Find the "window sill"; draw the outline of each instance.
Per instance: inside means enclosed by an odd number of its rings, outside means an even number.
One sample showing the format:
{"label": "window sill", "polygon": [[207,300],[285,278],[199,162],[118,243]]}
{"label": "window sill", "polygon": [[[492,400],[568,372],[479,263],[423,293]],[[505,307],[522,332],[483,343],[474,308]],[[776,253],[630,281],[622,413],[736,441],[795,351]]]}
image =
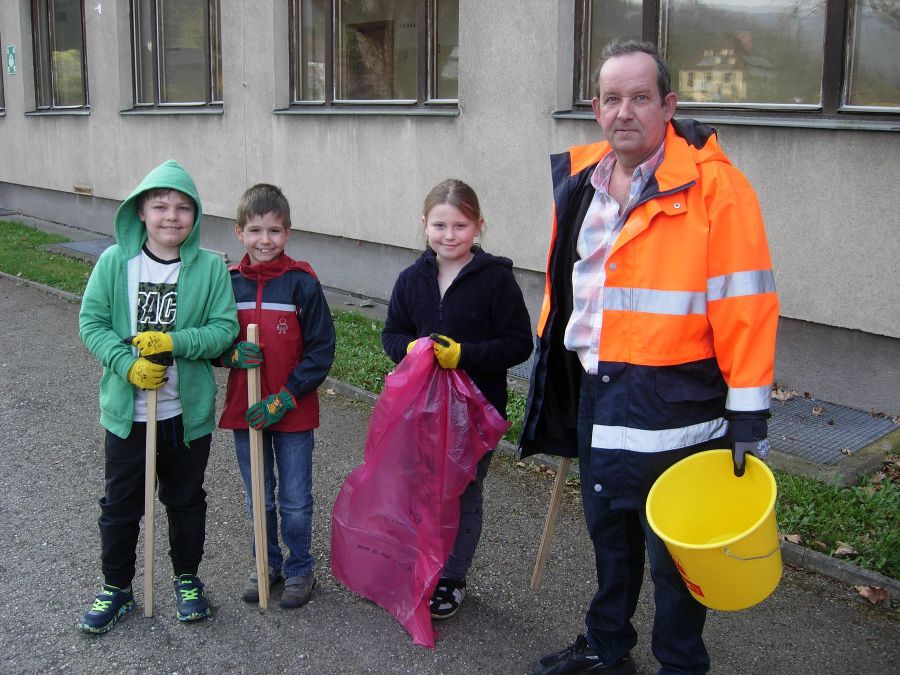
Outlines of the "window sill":
{"label": "window sill", "polygon": [[224,110],[222,106],[211,107],[207,106],[199,107],[179,107],[175,106],[171,107],[159,107],[133,108],[119,111],[119,114],[125,116],[147,116],[170,115],[224,115]]}
{"label": "window sill", "polygon": [[[688,111],[679,112],[675,118],[686,118],[713,125],[761,126],[820,129],[871,131],[900,131],[900,122],[899,120],[815,118],[752,116],[715,115],[707,113],[695,115]],[[576,110],[552,112],[552,118],[564,120],[590,120],[596,123],[592,112]]]}
{"label": "window sill", "polygon": [[425,107],[374,107],[368,106],[364,107],[350,106],[345,107],[329,106],[294,106],[287,108],[272,110],[275,115],[289,115],[362,116],[423,116],[446,117],[458,117],[460,113],[458,106]]}
{"label": "window sill", "polygon": [[68,109],[63,108],[59,109],[46,109],[27,111],[23,114],[28,117],[36,117],[69,116],[85,116],[90,115],[90,108],[77,108]]}

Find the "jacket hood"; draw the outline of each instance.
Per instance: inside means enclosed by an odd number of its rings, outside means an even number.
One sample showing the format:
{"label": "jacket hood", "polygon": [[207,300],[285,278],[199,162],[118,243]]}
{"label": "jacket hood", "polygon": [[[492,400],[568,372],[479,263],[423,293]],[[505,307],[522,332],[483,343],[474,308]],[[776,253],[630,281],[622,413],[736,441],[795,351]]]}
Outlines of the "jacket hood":
{"label": "jacket hood", "polygon": [[[681,153],[689,153],[692,157],[691,163],[695,165],[707,162],[716,161],[731,163],[718,144],[717,133],[714,128],[691,119],[673,120],[667,126],[665,139],[666,147],[666,156],[664,163],[673,155],[677,156]],[[568,152],[552,156],[554,174],[563,169],[568,175],[573,176],[583,170],[596,164],[613,149],[607,141],[601,141],[590,144],[570,147]]]}
{"label": "jacket hood", "polygon": [[189,196],[195,204],[196,212],[192,230],[180,248],[180,256],[183,262],[191,262],[199,252],[200,228],[202,217],[202,208],[197,189],[193,180],[185,169],[175,160],[167,160],[150,171],[118,208],[115,218],[115,233],[117,242],[128,257],[137,255],[147,238],[146,228],[138,215],[137,204],[138,198],[142,193],[155,189],[175,189]]}
{"label": "jacket hood", "polygon": [[[460,274],[474,271],[495,265],[505,267],[512,270],[513,266],[512,260],[508,258],[500,256],[495,256],[485,252],[480,246],[476,245],[472,247],[473,257],[471,261],[461,270]],[[430,273],[436,273],[437,268],[436,255],[435,251],[429,247],[425,249],[416,261],[416,265],[420,272],[429,273],[428,270],[434,270]]]}
{"label": "jacket hood", "polygon": [[249,255],[245,254],[241,261],[236,265],[229,266],[229,270],[238,272],[243,276],[249,279],[267,281],[280,276],[290,270],[302,271],[317,279],[317,275],[308,262],[296,260],[284,253],[271,261],[252,264],[250,260]]}

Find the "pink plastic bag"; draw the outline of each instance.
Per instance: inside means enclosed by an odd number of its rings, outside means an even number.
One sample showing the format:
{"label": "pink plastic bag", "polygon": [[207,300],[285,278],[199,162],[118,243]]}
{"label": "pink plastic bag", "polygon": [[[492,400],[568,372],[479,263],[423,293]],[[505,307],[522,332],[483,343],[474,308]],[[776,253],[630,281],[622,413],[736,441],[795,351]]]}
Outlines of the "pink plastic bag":
{"label": "pink plastic bag", "polygon": [[459,525],[459,497],[474,478],[478,461],[499,442],[509,425],[485,398],[464,372],[444,369],[437,364],[429,340],[420,340],[409,354],[385,380],[385,388],[374,407],[367,435],[363,464],[352,471],[340,489],[333,509],[331,555],[333,576],[350,589],[386,608],[403,626],[417,643],[433,649],[435,643],[428,603],[451,550]]}

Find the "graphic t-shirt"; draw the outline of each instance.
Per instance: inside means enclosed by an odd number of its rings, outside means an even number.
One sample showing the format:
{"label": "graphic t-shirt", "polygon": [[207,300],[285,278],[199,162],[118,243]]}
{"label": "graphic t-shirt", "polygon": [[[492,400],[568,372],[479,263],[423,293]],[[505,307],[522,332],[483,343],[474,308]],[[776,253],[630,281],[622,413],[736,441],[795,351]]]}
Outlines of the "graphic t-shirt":
{"label": "graphic t-shirt", "polygon": [[[136,332],[150,331],[169,332],[174,330],[177,306],[177,283],[181,265],[181,258],[165,262],[154,255],[145,247],[141,250],[137,305]],[[173,364],[167,368],[166,375],[168,380],[157,392],[157,420],[167,419],[181,414],[182,410],[178,393],[178,376],[177,367]],[[139,421],[146,421],[146,406],[147,392],[139,389],[135,401],[135,409],[134,420]]]}

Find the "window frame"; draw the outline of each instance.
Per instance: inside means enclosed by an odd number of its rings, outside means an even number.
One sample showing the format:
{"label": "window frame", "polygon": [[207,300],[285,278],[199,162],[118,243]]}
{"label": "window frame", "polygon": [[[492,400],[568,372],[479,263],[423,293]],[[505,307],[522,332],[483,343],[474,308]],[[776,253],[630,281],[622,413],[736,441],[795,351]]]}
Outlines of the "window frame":
{"label": "window frame", "polygon": [[[30,0],[32,57],[33,61],[34,107],[35,113],[59,113],[89,111],[90,107],[85,22],[85,6],[83,2],[79,3],[81,49],[81,64],[83,103],[75,105],[60,105],[56,103],[57,94],[51,45],[52,45],[55,28],[53,19],[55,0]],[[46,12],[47,50],[47,61],[49,72],[45,73],[41,66],[42,61],[40,50],[44,49],[38,28],[39,16],[35,16],[35,10],[38,3],[43,3]],[[41,104],[41,83],[49,80],[50,104]]]}
{"label": "window frame", "polygon": [[[5,73],[7,69],[5,62],[0,70],[0,117],[5,116],[6,109],[5,106],[5,82],[4,84]],[[0,34],[0,55],[2,55],[2,59],[5,61],[7,57],[5,47],[3,47],[2,34]]]}
{"label": "window frame", "polygon": [[[181,111],[218,113],[222,111],[224,104],[224,92],[216,90],[216,81],[222,81],[221,89],[224,90],[224,83],[221,72],[222,67],[221,0],[204,0],[204,17],[207,27],[206,57],[208,66],[204,84],[206,100],[200,101],[161,101],[163,61],[163,52],[159,48],[161,31],[159,6],[160,0],[129,0],[129,20],[132,93],[132,109],[124,113],[167,112],[177,113]],[[137,39],[140,33],[138,9],[142,3],[150,3],[150,22],[154,39],[155,57],[152,62],[152,75],[153,101],[140,101],[139,86],[140,79],[139,68],[142,57]],[[213,45],[218,41],[217,50]]]}
{"label": "window frame", "polygon": [[301,0],[290,0],[288,10],[289,32],[289,79],[288,108],[274,111],[280,113],[330,114],[388,114],[411,115],[458,115],[458,99],[435,98],[436,82],[436,20],[438,0],[416,0],[416,99],[343,99],[336,97],[336,83],[335,70],[339,64],[336,52],[339,48],[335,32],[340,21],[339,10],[340,0],[325,0],[325,71],[324,100],[304,100],[299,98],[303,93],[297,91],[297,68],[302,67],[301,59],[302,55],[301,37],[302,15]]}
{"label": "window frame", "polygon": [[[763,104],[728,104],[678,101],[677,113],[708,122],[760,125],[888,130],[900,132],[900,107],[881,107],[844,104],[845,92],[851,73],[854,0],[825,0],[825,20],[823,40],[822,88],[820,104],[791,104],[785,103]],[[585,112],[590,110],[590,99],[581,98],[583,84],[589,81],[592,73],[584,71],[590,68],[588,60],[590,37],[590,0],[577,0],[575,4],[573,89],[571,114],[557,113],[557,117],[574,116],[583,118]],[[641,40],[654,43],[665,57],[667,39],[663,0],[643,0],[642,5]]]}

